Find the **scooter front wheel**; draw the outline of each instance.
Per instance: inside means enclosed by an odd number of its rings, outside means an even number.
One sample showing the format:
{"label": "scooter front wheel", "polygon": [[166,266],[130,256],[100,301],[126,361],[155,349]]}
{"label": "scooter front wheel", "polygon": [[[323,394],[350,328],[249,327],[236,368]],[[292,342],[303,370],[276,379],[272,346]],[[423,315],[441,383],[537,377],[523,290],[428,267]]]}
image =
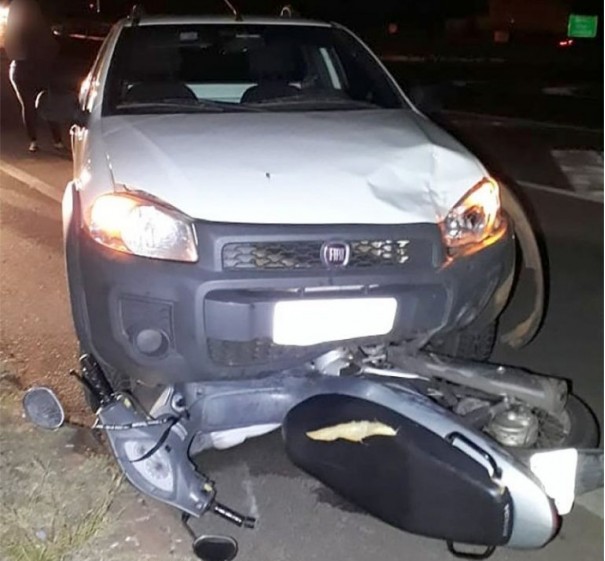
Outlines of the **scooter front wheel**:
{"label": "scooter front wheel", "polygon": [[564,410],[557,414],[538,409],[530,409],[526,407],[512,407],[501,413],[491,420],[484,430],[501,445],[508,449],[513,453],[518,452],[522,454],[530,450],[571,448],[584,449],[597,447],[600,439],[598,424],[593,414],[586,404],[575,396],[569,395]]}
{"label": "scooter front wheel", "polygon": [[554,415],[544,412],[539,412],[537,416],[540,424],[538,439],[536,448],[593,448],[598,446],[600,438],[598,424],[592,412],[586,404],[574,395],[569,395],[564,411],[558,415]]}

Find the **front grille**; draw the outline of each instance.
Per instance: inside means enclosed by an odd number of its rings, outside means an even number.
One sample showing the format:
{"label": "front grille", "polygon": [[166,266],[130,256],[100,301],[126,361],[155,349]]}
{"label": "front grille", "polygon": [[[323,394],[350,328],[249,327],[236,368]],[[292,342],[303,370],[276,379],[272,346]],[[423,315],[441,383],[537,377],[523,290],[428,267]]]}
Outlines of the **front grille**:
{"label": "front grille", "polygon": [[408,256],[407,252],[409,240],[375,240],[373,241],[359,241],[351,243],[351,259],[350,264],[357,267],[390,266],[400,266],[404,264],[408,261]]}
{"label": "front grille", "polygon": [[[322,241],[294,241],[292,242],[243,242],[229,243],[223,246],[222,253],[222,265],[224,270],[286,270],[324,268],[321,258]],[[408,261],[408,240],[361,240],[348,242],[351,249],[348,267],[364,268],[373,267],[400,267]]]}
{"label": "front grille", "polygon": [[225,366],[241,366],[259,364],[265,364],[286,359],[301,359],[313,353],[314,347],[306,347],[277,345],[271,339],[265,338],[260,338],[249,341],[241,342],[218,339],[208,339],[207,343],[211,360],[217,364]]}

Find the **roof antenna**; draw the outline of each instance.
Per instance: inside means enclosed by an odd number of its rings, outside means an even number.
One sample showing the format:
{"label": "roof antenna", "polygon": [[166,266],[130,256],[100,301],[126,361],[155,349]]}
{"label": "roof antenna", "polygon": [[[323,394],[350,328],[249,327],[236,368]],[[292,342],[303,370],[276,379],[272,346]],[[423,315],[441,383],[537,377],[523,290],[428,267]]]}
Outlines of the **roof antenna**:
{"label": "roof antenna", "polygon": [[279,15],[283,18],[289,18],[298,17],[298,13],[293,7],[291,4],[287,4],[282,7],[282,8]]}
{"label": "roof antenna", "polygon": [[133,26],[137,26],[145,12],[144,11],[144,7],[139,4],[134,4],[129,15],[129,19],[131,19],[132,23]]}
{"label": "roof antenna", "polygon": [[241,14],[234,6],[231,2],[230,0],[223,0],[229,9],[233,14],[235,18],[236,21],[243,21],[243,18]]}

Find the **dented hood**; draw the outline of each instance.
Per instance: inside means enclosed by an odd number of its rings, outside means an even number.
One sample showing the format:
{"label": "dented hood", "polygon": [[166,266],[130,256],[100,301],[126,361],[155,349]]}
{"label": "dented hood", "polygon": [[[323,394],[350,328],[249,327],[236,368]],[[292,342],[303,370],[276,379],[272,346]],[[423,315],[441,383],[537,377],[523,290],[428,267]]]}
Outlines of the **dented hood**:
{"label": "dented hood", "polygon": [[464,194],[484,176],[485,171],[476,158],[450,136],[425,118],[408,110],[365,110],[344,112],[252,113],[116,116],[103,119],[104,147],[116,184],[150,193],[195,218],[223,222],[280,224],[389,224],[439,221]]}

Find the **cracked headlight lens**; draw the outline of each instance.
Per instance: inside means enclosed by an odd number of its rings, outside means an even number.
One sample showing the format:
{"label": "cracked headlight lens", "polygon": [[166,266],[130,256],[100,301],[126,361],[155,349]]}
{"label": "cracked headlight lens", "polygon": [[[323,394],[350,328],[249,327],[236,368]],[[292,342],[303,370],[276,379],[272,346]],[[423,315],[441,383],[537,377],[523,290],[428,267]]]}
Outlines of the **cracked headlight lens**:
{"label": "cracked headlight lens", "polygon": [[440,225],[445,243],[450,249],[476,244],[480,244],[495,233],[501,226],[501,210],[500,191],[497,182],[491,178],[484,178],[467,193],[450,211]]}

